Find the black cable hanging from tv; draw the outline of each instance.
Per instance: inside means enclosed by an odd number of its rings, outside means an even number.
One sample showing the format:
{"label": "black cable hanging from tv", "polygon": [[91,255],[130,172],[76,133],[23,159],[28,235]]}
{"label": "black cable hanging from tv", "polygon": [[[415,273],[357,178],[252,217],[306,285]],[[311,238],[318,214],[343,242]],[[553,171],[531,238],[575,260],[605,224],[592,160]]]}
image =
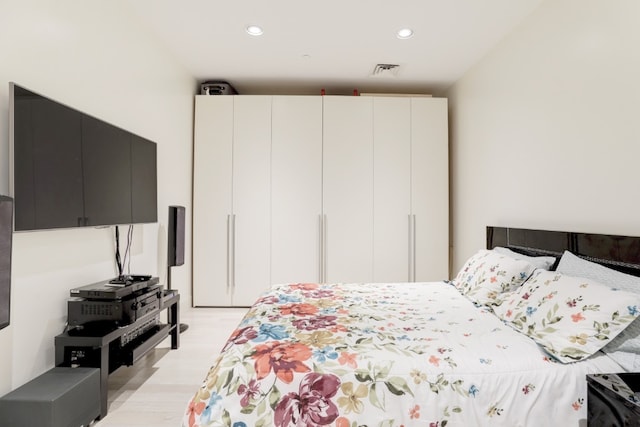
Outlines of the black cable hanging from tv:
{"label": "black cable hanging from tv", "polygon": [[126,263],[127,269],[126,273],[129,278],[131,274],[131,266],[130,268],[131,260],[131,247],[133,239],[133,225],[130,224],[128,227],[127,236],[127,242],[124,256],[122,261],[123,267],[123,271]]}
{"label": "black cable hanging from tv", "polygon": [[119,280],[123,280],[123,267],[120,255],[120,253],[119,246],[120,248],[119,239],[119,228],[116,224],[115,229],[115,244],[116,248],[115,253],[115,258],[118,271],[118,275],[117,279]]}
{"label": "black cable hanging from tv", "polygon": [[[121,259],[120,252],[120,245],[119,226],[116,225],[115,228],[115,258],[118,271],[118,277],[115,279],[118,281],[125,282],[130,278],[127,277],[130,273],[130,264],[131,256],[130,251],[132,243],[133,237],[133,225],[129,225],[127,233],[127,242],[124,255]],[[124,269],[125,263],[127,266],[127,275],[126,277],[124,273]]]}

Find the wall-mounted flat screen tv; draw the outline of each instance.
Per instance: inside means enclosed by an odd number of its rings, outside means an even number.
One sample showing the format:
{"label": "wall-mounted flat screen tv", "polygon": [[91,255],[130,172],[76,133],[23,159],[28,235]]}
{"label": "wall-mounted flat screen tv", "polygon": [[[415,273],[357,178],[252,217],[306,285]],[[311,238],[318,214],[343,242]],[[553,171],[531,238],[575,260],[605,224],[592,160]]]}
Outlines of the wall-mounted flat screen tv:
{"label": "wall-mounted flat screen tv", "polygon": [[12,244],[12,228],[13,206],[12,199],[5,196],[0,196],[0,330],[9,325],[10,321],[11,266]]}
{"label": "wall-mounted flat screen tv", "polygon": [[14,202],[14,231],[20,231],[157,222],[157,149],[155,143],[139,136],[33,92],[14,83],[10,83],[10,185]]}

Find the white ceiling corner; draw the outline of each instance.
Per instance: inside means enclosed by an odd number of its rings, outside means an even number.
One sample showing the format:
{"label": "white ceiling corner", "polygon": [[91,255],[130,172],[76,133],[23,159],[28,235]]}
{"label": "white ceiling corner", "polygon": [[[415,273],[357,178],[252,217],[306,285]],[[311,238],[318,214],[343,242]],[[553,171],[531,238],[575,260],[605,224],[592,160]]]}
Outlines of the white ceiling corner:
{"label": "white ceiling corner", "polygon": [[[441,92],[457,80],[532,12],[544,0],[401,0],[391,3],[378,0],[362,0],[310,2],[298,0],[241,0],[221,2],[206,0],[124,0],[123,4],[198,80],[227,80],[241,93],[317,93],[324,87],[329,95],[343,91],[435,93]],[[371,78],[373,66],[379,63],[402,64],[394,78]],[[396,38],[396,31],[406,27],[414,29],[414,37],[404,40]],[[250,24],[260,25],[265,33],[258,37],[246,34],[245,29]]]}

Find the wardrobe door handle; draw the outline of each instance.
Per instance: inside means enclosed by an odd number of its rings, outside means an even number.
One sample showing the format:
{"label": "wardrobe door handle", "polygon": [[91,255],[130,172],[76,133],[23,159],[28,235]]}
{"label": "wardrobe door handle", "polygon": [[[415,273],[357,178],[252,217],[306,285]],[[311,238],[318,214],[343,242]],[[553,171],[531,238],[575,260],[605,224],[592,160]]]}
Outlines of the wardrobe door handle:
{"label": "wardrobe door handle", "polygon": [[323,215],[319,213],[318,218],[318,283],[323,283],[323,261],[324,243],[323,230],[324,226],[323,221]]}
{"label": "wardrobe door handle", "polygon": [[231,219],[232,215],[227,215],[227,256],[226,261],[227,259],[226,268],[226,291],[229,295],[231,284],[230,286],[231,272],[231,259],[232,255],[231,254]]}
{"label": "wardrobe door handle", "polygon": [[413,215],[409,214],[408,217],[408,281],[412,283],[413,259]]}
{"label": "wardrobe door handle", "polygon": [[322,238],[323,242],[322,263],[322,283],[326,283],[327,279],[327,222],[327,215],[323,213],[323,231]]}
{"label": "wardrobe door handle", "polygon": [[227,294],[232,293],[235,289],[235,215],[230,213],[227,217],[227,282],[226,286]]}
{"label": "wardrobe door handle", "polygon": [[409,256],[408,264],[408,276],[409,282],[415,282],[416,258],[416,229],[416,220],[415,215],[409,213],[408,218],[409,225],[408,228],[408,258]]}
{"label": "wardrobe door handle", "polygon": [[231,218],[231,231],[232,229],[231,236],[231,290],[233,294],[235,291],[236,284],[235,277],[235,258],[236,236],[236,215],[232,213]]}
{"label": "wardrobe door handle", "polygon": [[412,217],[411,224],[411,237],[410,235],[411,243],[411,262],[410,279],[411,283],[416,281],[416,214],[410,216]]}

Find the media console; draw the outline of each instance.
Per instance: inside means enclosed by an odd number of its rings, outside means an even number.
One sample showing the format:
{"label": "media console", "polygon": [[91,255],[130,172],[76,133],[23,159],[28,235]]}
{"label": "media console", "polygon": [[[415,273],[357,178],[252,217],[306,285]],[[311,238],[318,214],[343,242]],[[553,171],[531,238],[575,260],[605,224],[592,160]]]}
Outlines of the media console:
{"label": "media console", "polygon": [[[149,306],[142,314],[133,318],[127,317],[131,323],[123,324],[107,321],[97,322],[90,327],[76,326],[55,337],[55,366],[60,367],[91,367],[100,369],[100,417],[103,418],[108,413],[108,375],[123,365],[129,366],[133,364],[170,335],[172,349],[179,349],[179,306],[180,294],[175,290],[162,290],[160,287],[157,302],[153,306]],[[167,324],[162,324],[159,320],[161,312],[167,310]],[[93,305],[81,308],[94,310]]]}

